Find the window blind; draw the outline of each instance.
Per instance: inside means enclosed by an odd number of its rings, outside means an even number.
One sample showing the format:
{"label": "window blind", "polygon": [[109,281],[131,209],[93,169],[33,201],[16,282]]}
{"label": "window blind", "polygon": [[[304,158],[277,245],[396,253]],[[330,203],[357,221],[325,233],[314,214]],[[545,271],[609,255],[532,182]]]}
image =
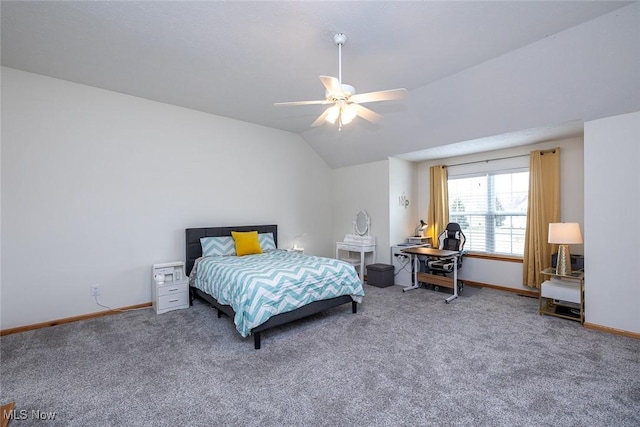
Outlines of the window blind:
{"label": "window blind", "polygon": [[465,246],[466,250],[496,254],[523,255],[528,201],[529,172],[527,167],[509,170],[493,171],[462,175],[450,175],[448,179],[449,213],[449,221],[459,223],[467,239]]}

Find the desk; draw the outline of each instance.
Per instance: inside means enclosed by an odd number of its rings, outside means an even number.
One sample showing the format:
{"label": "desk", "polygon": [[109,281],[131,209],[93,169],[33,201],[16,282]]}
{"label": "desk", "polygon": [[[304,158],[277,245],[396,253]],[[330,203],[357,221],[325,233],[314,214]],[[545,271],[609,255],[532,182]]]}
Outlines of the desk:
{"label": "desk", "polygon": [[[373,252],[373,263],[376,263],[376,247],[375,243],[367,244],[361,244],[346,242],[336,242],[336,259],[340,259],[350,263],[357,267],[359,261],[359,276],[362,282],[364,279],[365,253]],[[360,255],[359,260],[354,258],[349,257],[345,258],[341,258],[338,253],[341,251],[358,252]]]}
{"label": "desk", "polygon": [[[414,265],[413,271],[414,279],[413,286],[403,288],[403,292],[419,288],[419,282],[424,282],[453,289],[454,294],[444,300],[447,304],[458,297],[457,276],[457,265],[459,252],[455,251],[421,247],[403,249],[402,252],[412,256]],[[442,259],[453,259],[454,263],[453,272],[453,278],[425,273],[419,272],[419,262],[418,255]]]}

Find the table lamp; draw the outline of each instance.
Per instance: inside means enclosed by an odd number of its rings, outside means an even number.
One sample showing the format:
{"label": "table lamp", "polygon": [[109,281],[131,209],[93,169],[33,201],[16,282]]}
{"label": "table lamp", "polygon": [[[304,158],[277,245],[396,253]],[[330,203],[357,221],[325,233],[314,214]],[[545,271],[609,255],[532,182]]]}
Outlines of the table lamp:
{"label": "table lamp", "polygon": [[307,235],[307,233],[303,233],[298,235],[293,238],[293,244],[292,249],[294,250],[301,249],[303,248],[298,248],[297,244],[297,240]]}
{"label": "table lamp", "polygon": [[559,245],[556,269],[556,275],[572,275],[571,264],[571,260],[569,248],[568,244],[582,244],[583,240],[581,235],[580,228],[578,223],[550,223],[549,226],[548,239],[548,243]]}

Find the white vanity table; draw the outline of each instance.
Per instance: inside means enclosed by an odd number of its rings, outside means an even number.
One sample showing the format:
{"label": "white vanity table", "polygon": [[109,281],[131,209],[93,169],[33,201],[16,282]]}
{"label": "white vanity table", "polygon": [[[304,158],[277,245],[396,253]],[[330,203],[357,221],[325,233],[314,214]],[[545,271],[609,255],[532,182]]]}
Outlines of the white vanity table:
{"label": "white vanity table", "polygon": [[[366,253],[372,253],[373,263],[376,263],[376,248],[375,237],[369,235],[370,221],[368,214],[364,210],[360,210],[354,218],[353,223],[354,233],[346,235],[342,242],[336,242],[336,258],[350,263],[359,269],[360,280],[364,280],[365,256]],[[358,253],[357,257],[350,256],[353,253]]]}

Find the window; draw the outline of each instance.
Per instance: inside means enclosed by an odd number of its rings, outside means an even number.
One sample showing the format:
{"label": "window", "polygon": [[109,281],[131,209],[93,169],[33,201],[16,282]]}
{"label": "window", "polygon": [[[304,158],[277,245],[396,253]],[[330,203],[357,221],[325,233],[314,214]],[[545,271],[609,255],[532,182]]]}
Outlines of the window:
{"label": "window", "polygon": [[461,176],[452,176],[448,177],[449,221],[459,223],[467,239],[465,246],[465,250],[498,254],[523,255],[528,201],[529,171],[520,169],[519,170],[503,171]]}

